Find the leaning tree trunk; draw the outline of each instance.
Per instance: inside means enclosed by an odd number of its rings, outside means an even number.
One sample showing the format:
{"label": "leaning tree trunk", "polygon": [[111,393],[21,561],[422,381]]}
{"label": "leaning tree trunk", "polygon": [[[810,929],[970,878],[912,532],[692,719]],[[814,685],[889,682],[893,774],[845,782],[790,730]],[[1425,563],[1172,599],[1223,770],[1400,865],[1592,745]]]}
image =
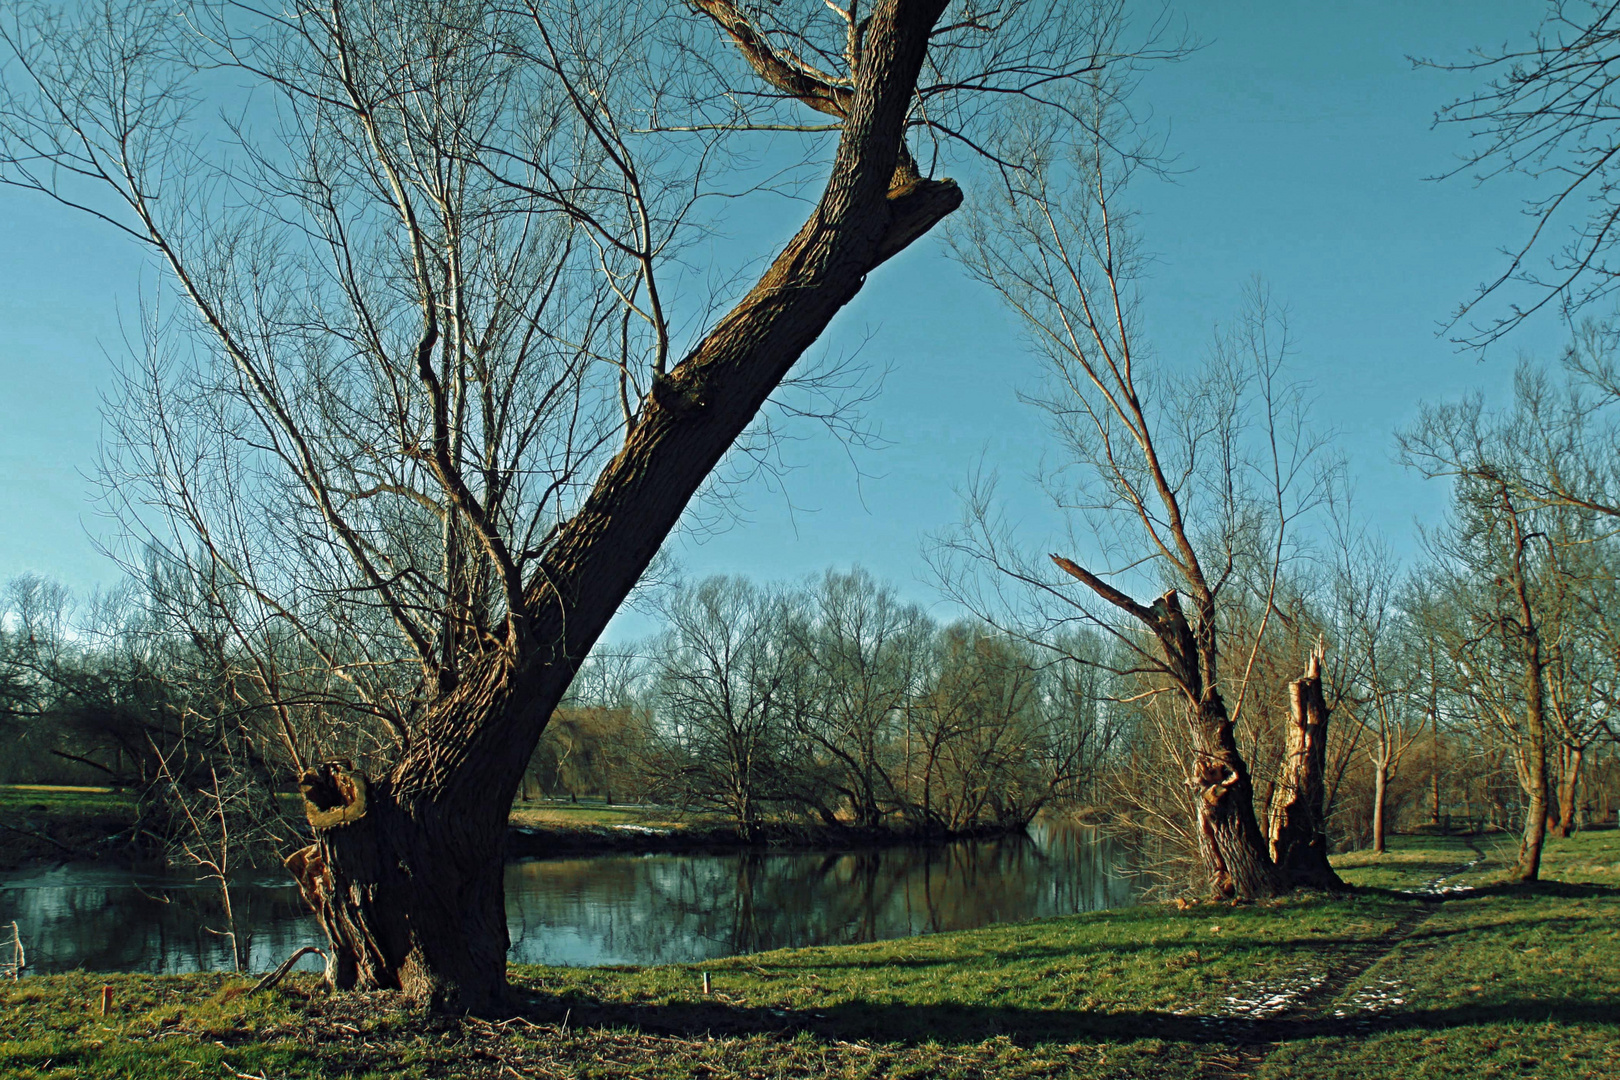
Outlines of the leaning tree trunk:
{"label": "leaning tree trunk", "polygon": [[1343,884],[1329,863],[1324,810],[1327,728],[1330,714],[1322,689],[1321,651],[1312,651],[1304,677],[1289,684],[1291,709],[1279,793],[1273,804],[1270,826],[1271,857],[1285,883],[1322,888],[1343,888]]}
{"label": "leaning tree trunk", "polygon": [[[685,359],[654,381],[619,452],[605,467],[578,513],[559,529],[527,586],[507,640],[473,662],[429,707],[402,759],[386,777],[366,778],[345,763],[328,763],[303,778],[316,841],[288,862],[330,939],[328,974],[335,987],[399,988],[442,1009],[481,1010],[497,1006],[506,993],[503,846],[509,806],[545,724],[588,651],[680,517],[689,500],[790,369],[877,266],[905,248],[961,204],[961,190],[951,181],[920,178],[902,142],[907,116],[931,31],[947,0],[885,0],[870,14],[856,86],[846,94],[840,142],[826,189],[812,215],[754,288]],[[726,27],[767,82],[772,55],[751,50],[745,27]]]}

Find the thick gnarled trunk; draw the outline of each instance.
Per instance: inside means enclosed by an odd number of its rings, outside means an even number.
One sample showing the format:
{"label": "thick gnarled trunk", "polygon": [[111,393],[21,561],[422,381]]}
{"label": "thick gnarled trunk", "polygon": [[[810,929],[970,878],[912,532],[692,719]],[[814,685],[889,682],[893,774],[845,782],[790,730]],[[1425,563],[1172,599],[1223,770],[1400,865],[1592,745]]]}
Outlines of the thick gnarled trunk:
{"label": "thick gnarled trunk", "polygon": [[305,773],[300,784],[316,843],[292,856],[287,863],[328,936],[327,979],[337,989],[396,989],[439,1009],[476,1012],[497,1006],[506,994],[505,963],[508,941],[504,894],[504,852],[509,808],[542,725],[533,722],[538,708],[548,714],[569,681],[561,667],[538,670],[539,678],[517,678],[504,660],[493,658],[468,675],[437,709],[438,739],[419,739],[389,776],[371,780],[344,762],[331,762]]}
{"label": "thick gnarled trunk", "polygon": [[1194,740],[1193,778],[1196,821],[1201,849],[1217,895],[1249,899],[1269,897],[1279,892],[1281,886],[1255,813],[1252,779],[1236,744],[1233,725],[1220,693],[1208,690],[1198,708],[1190,714]]}
{"label": "thick gnarled trunk", "polygon": [[1163,671],[1186,698],[1191,751],[1188,773],[1194,822],[1200,852],[1215,892],[1221,896],[1250,899],[1274,896],[1287,886],[1279,877],[1255,813],[1252,780],[1235,739],[1234,722],[1218,689],[1218,656],[1213,596],[1204,591],[1194,623],[1182,609],[1179,591],[1172,588],[1149,606],[1138,602],[1070,559],[1054,554],[1049,557],[1062,570],[1141,623],[1157,639],[1163,659]]}
{"label": "thick gnarled trunk", "polygon": [[1289,884],[1323,888],[1342,888],[1343,883],[1329,864],[1324,812],[1327,734],[1330,714],[1322,689],[1321,652],[1313,651],[1303,677],[1290,683],[1290,712],[1286,749],[1270,821],[1270,852],[1279,874]]}
{"label": "thick gnarled trunk", "polygon": [[654,381],[617,455],[604,468],[580,510],[560,528],[524,591],[524,612],[513,620],[512,639],[470,665],[412,732],[412,745],[386,777],[365,778],[338,762],[305,777],[316,843],[288,861],[330,938],[328,974],[336,986],[396,988],[444,1009],[493,1009],[504,996],[507,940],[502,882],[505,822],[524,769],[549,716],[587,652],[675,525],[690,499],[796,361],[878,266],[924,234],[962,202],[954,182],[920,178],[902,144],[906,120],[931,30],[947,0],[885,0],[869,15],[857,83],[845,102],[840,142],[826,190],[813,213],[758,283],[685,359]]}
{"label": "thick gnarled trunk", "polygon": [[402,806],[385,780],[371,785],[363,817],[317,829],[317,842],[288,861],[328,937],[326,978],[335,989],[397,989],[441,1009],[478,1010],[495,1005],[504,994],[507,939],[503,886],[504,822],[491,823],[489,812],[435,801]]}

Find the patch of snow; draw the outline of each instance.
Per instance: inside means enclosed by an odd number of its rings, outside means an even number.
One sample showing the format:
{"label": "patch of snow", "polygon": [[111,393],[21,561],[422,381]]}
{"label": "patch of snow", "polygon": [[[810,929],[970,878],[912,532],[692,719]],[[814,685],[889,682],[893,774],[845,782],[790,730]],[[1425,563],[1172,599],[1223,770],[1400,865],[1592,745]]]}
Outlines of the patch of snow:
{"label": "patch of snow", "polygon": [[1327,974],[1301,966],[1284,977],[1281,983],[1264,983],[1252,980],[1236,983],[1213,1009],[1203,1009],[1195,1015],[1193,1007],[1176,1010],[1176,1014],[1206,1024],[1235,1019],[1250,1020],[1270,1019],[1287,1012],[1326,983]]}

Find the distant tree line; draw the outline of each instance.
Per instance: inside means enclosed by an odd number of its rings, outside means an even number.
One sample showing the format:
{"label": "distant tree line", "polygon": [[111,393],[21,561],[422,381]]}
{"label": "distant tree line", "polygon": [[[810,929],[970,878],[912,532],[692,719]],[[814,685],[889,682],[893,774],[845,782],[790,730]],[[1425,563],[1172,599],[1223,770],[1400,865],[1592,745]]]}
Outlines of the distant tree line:
{"label": "distant tree line", "polygon": [[[1073,813],[1156,839],[1176,880],[1197,880],[1201,865],[1177,703],[1152,673],[1128,671],[1128,647],[1092,629],[1045,641],[967,618],[942,624],[858,568],[787,586],[723,576],[666,588],[657,605],[664,630],[645,642],[598,650],[586,664],[527,767],[519,798],[652,803],[729,822],[746,835],[771,826],[890,828],[923,835],[1021,826],[1042,811]],[[1532,812],[1559,833],[1613,818],[1620,803],[1620,748],[1611,716],[1620,676],[1620,642],[1608,614],[1616,545],[1582,513],[1544,502],[1522,531],[1546,535],[1522,557],[1532,621],[1544,637],[1541,794],[1538,798],[1521,623],[1514,618],[1513,549],[1493,501],[1461,483],[1451,522],[1430,535],[1430,561],[1400,584],[1386,551],[1346,545],[1312,591],[1282,580],[1268,620],[1261,604],[1230,606],[1224,635],[1235,654],[1254,657],[1226,692],[1242,704],[1239,746],[1253,773],[1260,820],[1273,827],[1285,802],[1291,696],[1305,658],[1318,651],[1332,727],[1323,765],[1326,832],[1336,849],[1382,845],[1389,831],[1425,827],[1524,829]],[[144,580],[75,604],[65,588],[29,574],[7,583],[0,637],[0,776],[6,782],[105,783],[139,792],[143,829],[176,855],[221,829],[270,856],[296,834],[282,801],[296,772],[280,730],[301,712],[265,698],[228,635],[206,625],[197,593],[154,567]],[[365,731],[363,704],[353,705],[349,728]],[[1587,523],[1579,542],[1551,530]]]}
{"label": "distant tree line", "polygon": [[530,773],[536,789],[630,793],[662,803],[722,815],[747,834],[766,822],[795,821],[863,827],[900,826],[920,834],[1021,826],[1049,804],[1074,804],[1089,791],[1111,738],[1096,671],[969,622],[941,625],[859,569],[796,587],[771,587],[724,576],[674,588],[660,606],[667,630],[636,653],[592,658],[566,707],[544,736]]}

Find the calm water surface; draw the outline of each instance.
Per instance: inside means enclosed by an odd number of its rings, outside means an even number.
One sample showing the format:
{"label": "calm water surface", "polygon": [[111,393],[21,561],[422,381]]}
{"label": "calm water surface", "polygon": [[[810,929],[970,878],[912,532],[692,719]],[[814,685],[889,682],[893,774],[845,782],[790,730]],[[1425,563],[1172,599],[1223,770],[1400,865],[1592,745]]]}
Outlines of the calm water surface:
{"label": "calm water surface", "polygon": [[[1029,836],[866,851],[807,854],[612,855],[509,863],[506,880],[511,962],[586,965],[686,962],[777,948],[864,942],[1134,904],[1140,892],[1129,848],[1090,829],[1039,821]],[[10,939],[10,921],[17,920],[33,974],[77,969],[169,973],[230,968],[230,952],[216,886],[179,874],[142,874],[91,865],[70,865],[46,871],[0,875],[0,936]],[[301,945],[321,943],[321,933],[288,878],[272,875],[235,882],[232,896],[254,971],[271,967]]]}

